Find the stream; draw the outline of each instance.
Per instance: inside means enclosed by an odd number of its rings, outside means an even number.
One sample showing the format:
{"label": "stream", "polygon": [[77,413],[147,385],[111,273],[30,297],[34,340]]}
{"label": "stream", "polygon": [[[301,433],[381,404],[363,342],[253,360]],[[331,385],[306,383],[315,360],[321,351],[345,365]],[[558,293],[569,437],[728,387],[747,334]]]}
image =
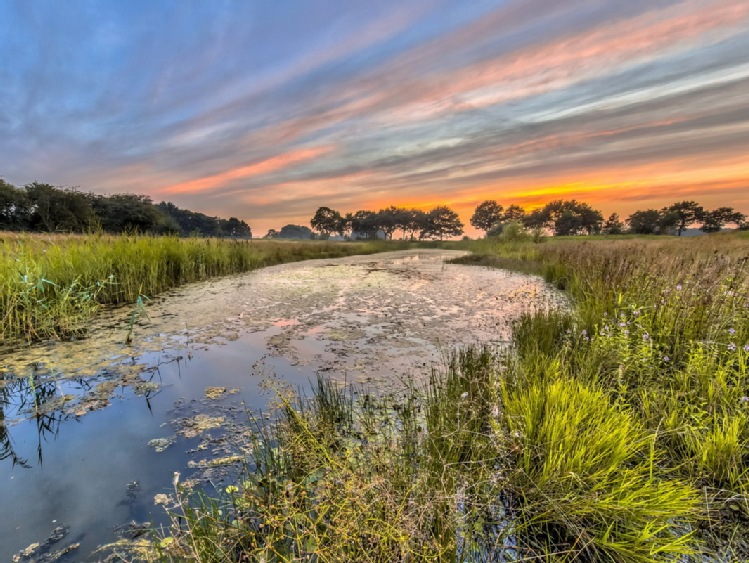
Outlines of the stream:
{"label": "stream", "polygon": [[[509,341],[511,321],[524,312],[563,305],[564,298],[539,278],[481,267],[446,264],[445,260],[466,254],[455,250],[412,250],[373,255],[300,262],[184,286],[151,300],[144,309],[120,308],[103,312],[92,324],[87,338],[71,342],[46,341],[2,356],[0,363],[0,561],[120,561],[117,541],[149,538],[149,528],[169,524],[164,508],[155,501],[171,491],[174,472],[180,472],[182,481],[214,494],[235,482],[245,450],[248,416],[263,416],[279,385],[303,390],[320,374],[395,394],[407,378],[423,381],[454,347],[481,342],[502,347]],[[132,343],[124,344],[132,329]]]}

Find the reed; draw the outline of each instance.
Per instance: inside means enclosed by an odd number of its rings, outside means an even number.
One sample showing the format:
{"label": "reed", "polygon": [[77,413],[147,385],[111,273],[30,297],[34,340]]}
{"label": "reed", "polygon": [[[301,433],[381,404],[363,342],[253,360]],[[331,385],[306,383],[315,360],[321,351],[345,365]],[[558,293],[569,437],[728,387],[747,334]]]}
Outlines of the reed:
{"label": "reed", "polygon": [[65,338],[85,333],[87,323],[103,305],[128,303],[133,305],[142,296],[150,297],[178,285],[223,275],[238,273],[285,262],[369,253],[397,247],[383,242],[359,243],[247,241],[208,239],[182,239],[169,237],[88,235],[29,235],[5,234],[0,239],[0,342],[5,343],[54,337]]}

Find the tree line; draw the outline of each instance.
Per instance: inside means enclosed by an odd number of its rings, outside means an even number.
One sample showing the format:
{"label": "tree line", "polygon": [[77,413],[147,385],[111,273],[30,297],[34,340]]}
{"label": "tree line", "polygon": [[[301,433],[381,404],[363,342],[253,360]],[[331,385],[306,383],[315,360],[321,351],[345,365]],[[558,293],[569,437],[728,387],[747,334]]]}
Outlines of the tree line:
{"label": "tree line", "polygon": [[442,239],[462,235],[464,226],[456,212],[443,204],[428,211],[391,206],[378,211],[364,210],[343,214],[328,207],[319,207],[310,221],[311,227],[316,230],[318,235],[305,226],[287,225],[279,231],[272,229],[266,234],[266,238],[327,238],[334,236],[357,239],[370,239],[379,238],[392,239],[395,233],[400,231],[402,238],[423,240],[428,239]]}
{"label": "tree line", "polygon": [[251,229],[247,223],[234,217],[228,219],[218,218],[180,208],[169,202],[154,204],[149,196],[132,194],[99,195],[37,182],[33,182],[19,188],[0,178],[0,230],[40,232],[87,232],[99,230],[113,234],[135,232],[171,235],[252,238]]}
{"label": "tree line", "polygon": [[716,232],[731,224],[740,229],[749,229],[745,215],[730,207],[722,207],[712,210],[707,210],[694,201],[681,201],[660,209],[650,209],[635,211],[623,222],[617,213],[612,213],[605,221],[601,212],[584,203],[573,200],[555,200],[547,203],[544,207],[528,212],[518,205],[510,205],[506,209],[495,200],[486,200],[477,206],[470,220],[471,225],[491,236],[499,235],[509,223],[519,223],[528,230],[550,230],[557,236],[567,236],[583,234],[674,234],[681,236],[685,229],[696,224],[700,225],[699,229],[704,232]]}

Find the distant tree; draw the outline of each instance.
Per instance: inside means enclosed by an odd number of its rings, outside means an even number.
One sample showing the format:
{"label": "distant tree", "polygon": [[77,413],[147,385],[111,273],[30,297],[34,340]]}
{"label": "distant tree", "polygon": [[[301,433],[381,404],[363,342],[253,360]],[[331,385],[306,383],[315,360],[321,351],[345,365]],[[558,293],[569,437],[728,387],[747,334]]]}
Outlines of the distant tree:
{"label": "distant tree", "polygon": [[354,215],[349,212],[342,216],[338,226],[337,233],[342,237],[351,237],[353,227]]}
{"label": "distant tree", "polygon": [[662,209],[659,216],[657,234],[664,235],[673,235],[678,228],[680,220],[678,213],[666,209]]}
{"label": "distant tree", "polygon": [[624,224],[620,219],[618,213],[612,213],[603,225],[601,231],[603,234],[612,235],[622,234],[624,231]]}
{"label": "distant tree", "polygon": [[2,179],[0,179],[0,230],[21,230],[29,227],[30,202],[25,191],[18,188]]}
{"label": "distant tree", "polygon": [[278,239],[311,239],[313,234],[312,230],[305,226],[289,224],[282,227],[278,234]]}
{"label": "distant tree", "polygon": [[557,215],[554,221],[554,232],[556,236],[571,236],[579,234],[583,227],[582,220],[580,216],[572,210],[566,209]]}
{"label": "distant tree", "polygon": [[416,237],[416,233],[420,233],[426,224],[427,219],[427,215],[424,211],[417,209],[403,209],[403,215],[401,219],[401,227],[404,233],[404,237],[412,240]]}
{"label": "distant tree", "polygon": [[352,236],[355,238],[365,238],[369,239],[376,238],[379,228],[377,213],[369,210],[360,210],[353,213],[352,226]]}
{"label": "distant tree", "polygon": [[219,219],[219,228],[223,236],[226,236],[234,238],[239,238],[252,239],[252,232],[250,227],[246,222],[235,217],[231,217],[228,219]]}
{"label": "distant tree", "polygon": [[393,206],[379,210],[376,215],[375,220],[379,229],[384,233],[386,239],[392,239],[394,231],[398,229],[401,223],[401,210]]}
{"label": "distant tree", "polygon": [[502,219],[503,206],[497,203],[496,200],[486,200],[479,204],[476,208],[474,213],[470,219],[470,224],[476,228],[484,231],[486,236],[495,224],[499,223]]}
{"label": "distant tree", "polygon": [[427,213],[425,223],[420,233],[420,239],[431,238],[442,240],[447,237],[459,236],[463,234],[463,224],[460,222],[458,214],[447,206],[438,206]]}
{"label": "distant tree", "polygon": [[554,200],[546,204],[543,208],[525,216],[524,221],[527,228],[534,229],[552,228],[557,236],[565,236],[576,235],[584,232],[589,235],[600,231],[603,221],[603,217],[600,211],[594,209],[587,204],[572,200]]}
{"label": "distant tree", "polygon": [[[99,222],[99,226],[107,232],[118,233],[131,231],[136,232],[158,232],[163,231],[168,222],[169,216],[154,204],[149,196],[124,193],[105,196],[89,194],[89,200]],[[174,222],[169,223],[174,228]]]}
{"label": "distant tree", "polygon": [[267,239],[275,239],[279,237],[279,232],[274,229],[269,229],[265,236],[262,238]]}
{"label": "distant tree", "polygon": [[58,231],[67,232],[83,232],[96,224],[97,219],[87,195],[72,188],[60,188],[45,184],[34,182],[24,187],[30,206],[29,224],[32,230],[52,232]]}
{"label": "distant tree", "polygon": [[735,224],[737,228],[741,225],[745,218],[744,214],[736,211],[733,207],[720,207],[712,211],[705,211],[702,218],[703,224],[700,228],[703,232],[719,232],[726,224]]}
{"label": "distant tree", "polygon": [[544,207],[539,209],[536,209],[524,215],[522,219],[523,225],[528,229],[545,229],[549,220],[549,217]]}
{"label": "distant tree", "polygon": [[661,218],[661,212],[654,209],[646,209],[648,210],[635,211],[628,217],[627,222],[629,226],[629,232],[635,234],[656,234],[659,230],[659,222]]}
{"label": "distant tree", "polygon": [[502,221],[505,222],[512,222],[510,221],[522,222],[526,214],[525,210],[521,206],[513,204],[507,207],[502,215]]}
{"label": "distant tree", "polygon": [[310,222],[311,226],[325,236],[328,236],[332,233],[338,232],[340,229],[342,218],[339,212],[327,207],[319,207]]}
{"label": "distant tree", "polygon": [[676,216],[678,221],[676,225],[677,231],[677,236],[681,236],[682,232],[690,225],[701,220],[704,213],[704,209],[700,205],[693,201],[681,201],[663,209],[663,213],[674,213]]}

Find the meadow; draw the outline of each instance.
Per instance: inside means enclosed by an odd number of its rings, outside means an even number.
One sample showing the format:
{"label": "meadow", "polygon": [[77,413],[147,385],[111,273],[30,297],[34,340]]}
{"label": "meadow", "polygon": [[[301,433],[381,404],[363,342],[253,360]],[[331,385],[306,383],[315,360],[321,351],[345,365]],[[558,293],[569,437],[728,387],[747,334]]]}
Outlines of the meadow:
{"label": "meadow", "polygon": [[352,243],[261,241],[141,236],[79,235],[45,235],[2,233],[0,237],[0,345],[9,345],[51,338],[65,339],[85,335],[88,322],[105,306],[125,304],[135,306],[164,291],[185,283],[204,280],[211,277],[244,272],[275,264],[308,259],[336,257],[374,252],[380,248],[379,243]]}
{"label": "meadow", "polygon": [[571,295],[571,309],[523,316],[515,325],[512,351],[499,351],[480,346],[456,351],[426,386],[409,385],[404,392],[384,395],[320,379],[309,398],[278,388],[276,417],[252,419],[255,439],[242,481],[215,499],[183,487],[177,476],[171,502],[172,528],[158,536],[152,557],[167,561],[641,561],[733,561],[749,559],[749,306],[749,240],[736,235],[718,235],[696,239],[560,239],[538,244],[518,238],[451,243],[475,251],[461,262],[538,272]]}

